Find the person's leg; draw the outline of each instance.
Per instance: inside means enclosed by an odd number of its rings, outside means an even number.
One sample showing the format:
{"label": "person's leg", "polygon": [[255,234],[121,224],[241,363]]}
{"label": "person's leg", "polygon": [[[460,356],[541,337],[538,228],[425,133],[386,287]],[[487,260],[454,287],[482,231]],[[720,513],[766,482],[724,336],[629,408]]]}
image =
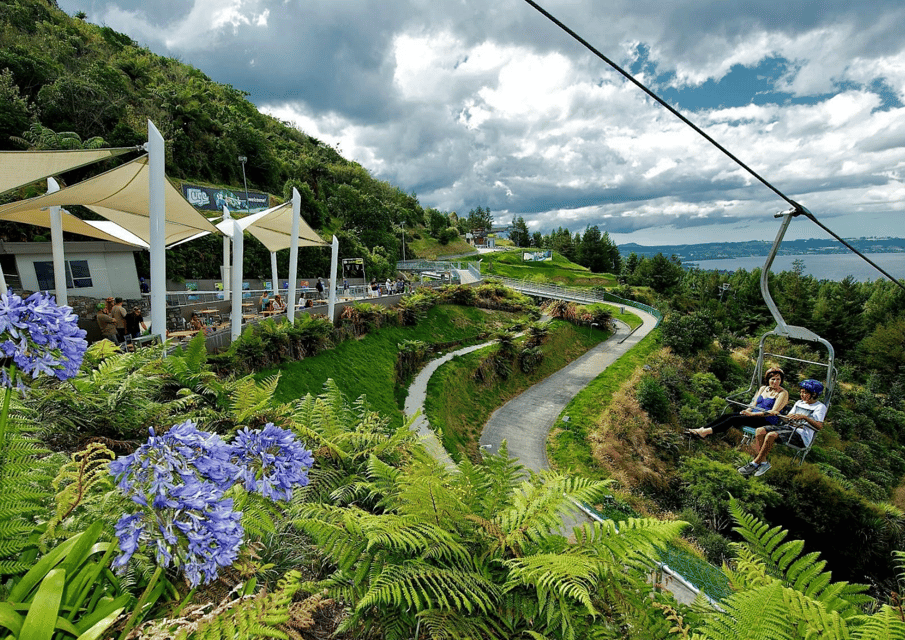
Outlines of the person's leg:
{"label": "person's leg", "polygon": [[766,432],[761,446],[759,447],[757,455],[753,461],[757,464],[761,464],[765,462],[770,452],[774,446],[779,435],[778,432],[772,431],[770,432]]}

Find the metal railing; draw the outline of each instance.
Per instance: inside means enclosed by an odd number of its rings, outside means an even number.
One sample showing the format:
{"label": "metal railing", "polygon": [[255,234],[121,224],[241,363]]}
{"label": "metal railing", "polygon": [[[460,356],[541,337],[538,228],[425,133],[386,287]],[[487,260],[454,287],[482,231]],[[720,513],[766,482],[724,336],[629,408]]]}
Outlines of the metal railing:
{"label": "metal railing", "polygon": [[477,270],[476,276],[480,278],[480,268],[478,263],[459,261],[438,261],[416,260],[398,261],[396,264],[396,269],[402,271],[433,271],[468,270],[472,271],[472,267]]}
{"label": "metal railing", "polygon": [[500,277],[493,277],[506,286],[526,294],[552,298],[582,303],[606,302],[636,308],[649,313],[657,319],[657,327],[662,320],[662,313],[649,305],[635,301],[622,298],[608,292],[583,288],[566,286]]}

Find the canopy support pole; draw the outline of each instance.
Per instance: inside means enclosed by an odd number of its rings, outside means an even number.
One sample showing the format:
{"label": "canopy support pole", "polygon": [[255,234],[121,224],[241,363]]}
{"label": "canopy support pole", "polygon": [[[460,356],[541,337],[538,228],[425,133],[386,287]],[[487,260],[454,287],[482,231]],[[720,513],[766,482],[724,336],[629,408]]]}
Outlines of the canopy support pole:
{"label": "canopy support pole", "polygon": [[272,277],[272,292],[275,297],[280,292],[279,287],[278,279],[277,260],[276,252],[270,252],[271,267]]}
{"label": "canopy support pole", "polygon": [[149,186],[149,221],[151,292],[151,327],[163,342],[166,338],[166,295],[165,232],[165,150],[163,137],[149,118],[148,123],[148,142],[146,147],[148,152]]}
{"label": "canopy support pole", "polygon": [[297,270],[298,266],[298,239],[300,224],[300,195],[296,188],[293,186],[292,197],[292,217],[289,266],[289,288],[287,294],[287,318],[290,323],[294,322],[296,302],[296,284],[298,280]]}
{"label": "canopy support pole", "polygon": [[233,219],[232,241],[233,245],[232,282],[234,288],[231,307],[231,341],[235,341],[241,335],[242,313],[242,294],[241,290],[243,277],[242,270],[244,259],[244,245],[243,230],[238,221]]}
{"label": "canopy support pole", "polygon": [[[68,294],[66,284],[65,262],[61,206],[49,207],[49,215],[51,228],[52,256],[54,271],[55,297],[58,305],[68,305]],[[51,177],[47,179],[48,193],[59,191],[60,187],[56,180]]]}
{"label": "canopy support pole", "polygon": [[339,244],[338,238],[334,235],[332,239],[331,248],[331,254],[330,273],[327,285],[329,289],[328,304],[328,313],[331,323],[335,323],[335,319],[334,315],[337,283],[336,279],[338,258]]}
{"label": "canopy support pole", "polygon": [[[224,300],[230,300],[231,293],[230,278],[230,247],[231,239],[229,234],[224,234],[223,243],[223,265],[222,272]],[[227,207],[223,205],[223,221],[231,219],[229,211]]]}

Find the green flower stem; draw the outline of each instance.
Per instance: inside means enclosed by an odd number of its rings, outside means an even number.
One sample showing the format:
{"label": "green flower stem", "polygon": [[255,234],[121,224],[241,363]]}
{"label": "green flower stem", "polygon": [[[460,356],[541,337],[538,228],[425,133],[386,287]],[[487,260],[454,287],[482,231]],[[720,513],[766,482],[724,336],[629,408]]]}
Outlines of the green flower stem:
{"label": "green flower stem", "polygon": [[158,566],[147,585],[125,626],[118,640],[125,640],[126,637],[138,621],[138,618],[151,592],[154,588],[163,571],[162,567]]}
{"label": "green flower stem", "polygon": [[9,378],[11,386],[6,388],[3,399],[2,412],[0,415],[0,461],[5,457],[6,449],[6,434],[9,412],[10,403],[12,394],[12,386],[14,383],[17,372],[17,366],[12,364],[9,371]]}
{"label": "green flower stem", "polygon": [[197,587],[193,587],[186,596],[175,611],[170,614],[170,617],[174,619],[178,617],[179,613],[183,610],[197,591]]}
{"label": "green flower stem", "polygon": [[87,580],[82,590],[74,604],[67,619],[72,622],[81,608],[91,590],[96,587],[96,581],[101,572],[106,568],[114,552],[118,549],[118,545],[115,543],[110,543],[104,555],[101,559],[92,569],[91,577]]}

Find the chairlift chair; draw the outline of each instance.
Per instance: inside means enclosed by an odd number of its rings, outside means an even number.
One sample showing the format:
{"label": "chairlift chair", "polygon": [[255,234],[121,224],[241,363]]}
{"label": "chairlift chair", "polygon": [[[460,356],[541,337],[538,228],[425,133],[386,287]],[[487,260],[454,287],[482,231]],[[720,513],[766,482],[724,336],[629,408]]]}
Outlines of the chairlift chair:
{"label": "chairlift chair", "polygon": [[[728,410],[733,405],[748,406],[751,396],[760,386],[764,370],[764,362],[768,355],[771,359],[790,361],[817,366],[825,371],[823,403],[829,408],[836,383],[837,374],[834,349],[831,343],[807,328],[786,324],[769,291],[768,280],[770,269],[792,218],[806,211],[800,204],[791,210],[774,214],[778,218],[784,218],[761,273],[760,286],[762,296],[776,323],[776,327],[761,336],[757,359],[749,388],[745,391],[731,395],[726,398]],[[821,344],[825,349],[828,357],[823,361],[811,361],[766,351],[766,341],[772,337],[797,340]],[[784,445],[796,450],[794,457],[801,464],[816,439],[816,434],[807,447],[799,447],[788,443]],[[752,427],[745,427],[741,445],[749,444],[753,439],[755,431]],[[789,407],[795,403],[790,399]]]}

